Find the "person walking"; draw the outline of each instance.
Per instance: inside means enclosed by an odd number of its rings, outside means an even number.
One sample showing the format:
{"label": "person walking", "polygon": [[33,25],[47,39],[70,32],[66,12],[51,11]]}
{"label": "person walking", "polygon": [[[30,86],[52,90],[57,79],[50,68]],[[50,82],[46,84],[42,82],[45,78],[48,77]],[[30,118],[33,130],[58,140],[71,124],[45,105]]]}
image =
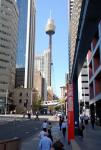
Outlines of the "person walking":
{"label": "person walking", "polygon": [[48,136],[51,140],[53,143],[53,137],[51,133],[51,130],[48,129]]}
{"label": "person walking", "polygon": [[61,139],[58,140],[54,143],[53,144],[51,148],[51,150],[64,150],[64,146],[62,142],[59,140]]}
{"label": "person walking", "polygon": [[43,138],[45,133],[48,133],[44,131],[44,128],[41,132],[40,130],[39,138],[42,139]]}
{"label": "person walking", "polygon": [[52,145],[52,142],[50,138],[49,138],[47,133],[44,133],[44,135],[41,139],[39,143],[39,150],[50,150]]}
{"label": "person walking", "polygon": [[86,115],[84,115],[84,119],[85,125],[89,125],[88,124],[89,117]]}
{"label": "person walking", "polygon": [[51,132],[52,125],[50,121],[48,124],[48,130],[50,130]]}
{"label": "person walking", "polygon": [[79,136],[83,138],[83,132],[85,128],[84,124],[81,122],[79,126],[79,128],[78,132]]}
{"label": "person walking", "polygon": [[60,132],[61,130],[62,123],[63,121],[61,115],[59,118],[59,122]]}
{"label": "person walking", "polygon": [[47,130],[48,124],[46,120],[45,120],[42,125],[42,129],[46,132]]}
{"label": "person walking", "polygon": [[94,116],[91,117],[91,121],[92,129],[96,128],[94,127],[95,121],[95,120]]}
{"label": "person walking", "polygon": [[66,124],[64,120],[63,120],[61,128],[62,128],[62,133],[64,138],[65,138],[66,132]]}

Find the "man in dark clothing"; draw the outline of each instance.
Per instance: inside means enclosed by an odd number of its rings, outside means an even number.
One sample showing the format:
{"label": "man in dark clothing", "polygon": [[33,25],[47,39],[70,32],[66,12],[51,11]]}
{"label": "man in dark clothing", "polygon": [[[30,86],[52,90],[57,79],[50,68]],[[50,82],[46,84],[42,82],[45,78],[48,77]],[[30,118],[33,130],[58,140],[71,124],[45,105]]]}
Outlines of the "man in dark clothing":
{"label": "man in dark clothing", "polygon": [[59,122],[60,132],[61,130],[62,123],[63,121],[61,115],[59,118]]}
{"label": "man in dark clothing", "polygon": [[95,119],[94,117],[91,117],[91,121],[92,129],[94,129]]}

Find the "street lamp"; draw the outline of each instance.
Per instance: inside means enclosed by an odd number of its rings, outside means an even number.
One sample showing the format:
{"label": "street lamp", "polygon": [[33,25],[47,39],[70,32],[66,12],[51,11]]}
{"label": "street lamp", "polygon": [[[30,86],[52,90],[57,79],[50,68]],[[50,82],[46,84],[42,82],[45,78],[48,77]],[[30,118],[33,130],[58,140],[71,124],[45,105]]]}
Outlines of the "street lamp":
{"label": "street lamp", "polygon": [[7,113],[7,105],[8,99],[7,101],[8,97],[8,89],[7,89],[6,93],[6,97],[5,110],[5,116]]}

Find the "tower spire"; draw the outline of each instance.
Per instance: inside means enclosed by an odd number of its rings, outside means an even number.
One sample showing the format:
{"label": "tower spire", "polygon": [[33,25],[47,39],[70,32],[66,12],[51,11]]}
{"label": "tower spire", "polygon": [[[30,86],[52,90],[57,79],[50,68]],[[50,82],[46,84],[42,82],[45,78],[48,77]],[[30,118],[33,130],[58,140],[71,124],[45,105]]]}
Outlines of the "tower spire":
{"label": "tower spire", "polygon": [[50,8],[50,19],[52,19],[52,13]]}

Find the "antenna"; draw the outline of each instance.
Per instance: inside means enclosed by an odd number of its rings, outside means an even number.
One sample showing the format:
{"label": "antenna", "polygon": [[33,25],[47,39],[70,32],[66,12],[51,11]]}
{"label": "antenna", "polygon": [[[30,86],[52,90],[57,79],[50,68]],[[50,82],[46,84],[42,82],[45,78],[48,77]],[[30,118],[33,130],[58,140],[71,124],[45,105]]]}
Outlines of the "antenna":
{"label": "antenna", "polygon": [[50,19],[52,19],[52,13],[50,8]]}

